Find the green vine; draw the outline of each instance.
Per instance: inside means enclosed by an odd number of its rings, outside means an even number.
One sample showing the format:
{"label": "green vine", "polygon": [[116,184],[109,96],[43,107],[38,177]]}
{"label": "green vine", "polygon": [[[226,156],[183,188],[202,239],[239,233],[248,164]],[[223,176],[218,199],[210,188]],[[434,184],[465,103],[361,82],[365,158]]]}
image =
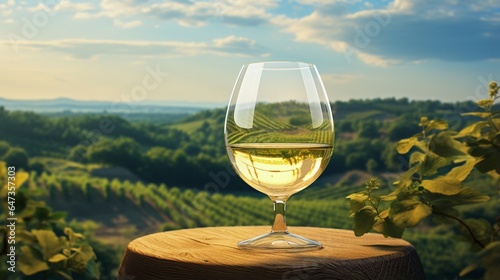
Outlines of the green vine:
{"label": "green vine", "polygon": [[424,116],[420,121],[421,132],[398,142],[396,148],[399,154],[409,154],[409,167],[394,184],[394,189],[390,194],[378,195],[380,184],[375,178],[366,183],[365,190],[347,196],[350,202],[350,213],[354,220],[353,229],[356,236],[361,236],[372,230],[381,233],[385,236],[401,238],[406,228],[414,227],[430,216],[440,217],[457,223],[462,233],[471,244],[471,248],[480,250],[477,260],[460,272],[460,277],[480,267],[485,269],[484,279],[493,279],[500,274],[500,267],[496,264],[500,263],[500,218],[492,224],[482,219],[462,219],[456,206],[486,202],[490,198],[474,188],[467,186],[465,182],[473,170],[488,174],[498,182],[500,178],[500,111],[494,111],[494,104],[498,97],[499,88],[497,82],[490,82],[489,87],[489,98],[477,101],[481,111],[465,113],[461,115],[478,117],[480,119],[459,131],[449,130],[448,122],[441,120],[430,120]]}
{"label": "green vine", "polygon": [[[2,261],[0,279],[63,279],[70,280],[75,278],[80,279],[99,279],[99,271],[93,249],[84,240],[84,236],[65,226],[65,212],[54,212],[41,201],[37,201],[28,194],[34,190],[27,190],[28,187],[24,185],[28,178],[28,174],[23,171],[17,171],[13,180],[8,180],[14,182],[17,187],[15,191],[15,204],[2,203],[0,215],[5,221],[5,216],[9,211],[9,206],[15,206],[15,238],[12,238],[12,230],[6,226],[0,227],[0,232],[3,240],[0,255]],[[14,192],[12,189],[8,191],[7,169],[4,162],[0,162],[0,197],[1,201],[7,201],[8,192]],[[10,261],[13,254],[15,265],[10,265],[10,271],[5,266],[5,258]],[[57,230],[62,227],[63,231],[60,235]],[[14,248],[14,252],[10,251]]]}

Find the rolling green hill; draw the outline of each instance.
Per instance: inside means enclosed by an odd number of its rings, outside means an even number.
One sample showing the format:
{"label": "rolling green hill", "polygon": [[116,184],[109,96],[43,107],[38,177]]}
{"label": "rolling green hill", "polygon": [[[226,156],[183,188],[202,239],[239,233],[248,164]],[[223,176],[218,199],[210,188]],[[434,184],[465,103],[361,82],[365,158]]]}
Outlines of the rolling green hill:
{"label": "rolling green hill", "polygon": [[[82,164],[97,164],[106,167],[119,167],[127,169],[142,181],[167,184],[186,188],[211,182],[210,172],[216,173],[226,169],[228,162],[224,145],[223,128],[225,116],[225,108],[205,110],[168,124],[158,121],[158,114],[144,115],[139,118],[105,114],[68,114],[48,116],[31,112],[9,111],[0,106],[0,158],[5,160],[6,154],[10,148],[22,148],[26,153],[25,158],[43,157],[68,160]],[[380,173],[400,171],[401,162],[395,150],[394,142],[418,132],[418,121],[421,115],[439,118],[445,118],[453,115],[457,126],[465,123],[456,112],[463,112],[466,105],[472,108],[471,104],[453,104],[434,101],[409,101],[405,99],[376,99],[374,100],[354,100],[332,104],[335,115],[336,138],[334,155],[323,176],[332,176],[353,170],[363,170]],[[43,161],[39,161],[34,167],[31,161],[18,166],[38,171],[54,169]],[[245,184],[235,177],[233,190],[239,192],[247,190]],[[271,119],[257,119],[257,125],[268,126],[276,126]],[[267,105],[267,111],[273,111],[275,105]],[[302,109],[296,106],[298,112]]]}
{"label": "rolling green hill", "polygon": [[[111,244],[125,244],[136,236],[158,231],[194,227],[234,225],[271,225],[272,205],[269,199],[244,184],[231,170],[225,151],[223,133],[224,109],[205,110],[170,123],[159,121],[159,115],[141,115],[139,119],[106,114],[66,114],[49,116],[30,112],[10,111],[0,107],[0,160],[32,172],[30,187],[35,192],[41,190],[44,194],[40,196],[55,210],[67,211],[74,224],[96,223],[92,228],[93,234]],[[320,179],[310,187],[292,197],[288,205],[288,222],[290,226],[312,226],[350,229],[352,225],[346,195],[361,190],[371,174],[379,174],[386,188],[391,186],[394,175],[404,169],[405,157],[398,157],[395,148],[395,141],[410,136],[419,130],[418,121],[423,114],[433,118],[448,118],[453,115],[451,126],[463,126],[466,121],[457,115],[464,110],[464,104],[450,104],[433,101],[384,100],[358,100],[334,103],[336,133],[335,152],[332,160]],[[429,279],[453,279],[469,257],[464,246],[450,240],[454,232],[449,225],[436,226],[432,220],[418,228],[406,232],[404,237],[414,244],[423,262]],[[467,216],[494,219],[500,204],[497,199],[479,207],[467,207],[460,210]],[[480,189],[494,189],[487,183],[475,177]],[[259,125],[276,125],[269,119],[258,119]],[[455,253],[447,255],[442,253],[451,249]]]}

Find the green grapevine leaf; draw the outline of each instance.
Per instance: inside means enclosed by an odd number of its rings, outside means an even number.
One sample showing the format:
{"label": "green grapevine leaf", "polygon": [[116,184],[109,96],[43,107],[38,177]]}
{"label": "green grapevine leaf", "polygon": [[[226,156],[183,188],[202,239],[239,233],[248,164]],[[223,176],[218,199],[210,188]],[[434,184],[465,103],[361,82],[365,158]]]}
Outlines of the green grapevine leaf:
{"label": "green grapevine leaf", "polygon": [[445,131],[447,132],[442,132],[438,133],[431,138],[430,145],[432,151],[438,155],[444,157],[463,156],[467,156],[466,150],[466,146],[462,143],[452,138],[456,133]]}
{"label": "green grapevine leaf", "polygon": [[49,262],[55,263],[69,259],[68,258],[68,257],[62,254],[57,254],[53,256],[48,259]]}
{"label": "green grapevine leaf", "polygon": [[479,121],[481,122],[476,122],[462,129],[457,135],[457,137],[461,137],[470,136],[476,138],[480,138],[482,134],[481,133],[482,129],[489,126],[489,122],[487,121]]}
{"label": "green grapevine leaf", "polygon": [[23,231],[18,232],[16,236],[17,240],[29,243],[33,243],[36,242],[36,237],[30,232],[26,230],[21,230]]}
{"label": "green grapevine leaf", "polygon": [[418,138],[414,136],[415,137],[412,137],[400,140],[397,144],[397,149],[398,153],[403,154],[405,154],[409,152],[411,148],[415,145],[418,140]]}
{"label": "green grapevine leaf", "polygon": [[415,152],[413,152],[410,157],[410,165],[413,165],[415,163],[421,163],[423,162],[425,158],[425,154],[417,151]]}
{"label": "green grapevine leaf", "polygon": [[424,198],[430,203],[435,206],[450,207],[461,205],[471,204],[476,203],[488,201],[489,197],[473,189],[467,187],[463,187],[457,194],[451,195],[444,194],[438,193],[425,193]]}
{"label": "green grapevine leaf", "polygon": [[366,200],[368,199],[368,195],[367,195],[363,193],[355,193],[348,196],[347,197],[349,200],[350,198],[350,212],[352,213],[351,217],[352,216],[357,212],[362,209],[365,205]]}
{"label": "green grapevine leaf", "polygon": [[420,169],[421,163],[417,163],[407,171],[403,174],[400,180],[393,183],[396,185],[396,189],[392,192],[389,194],[384,196],[380,196],[380,199],[384,201],[391,201],[397,198],[398,194],[403,190],[407,188],[413,181],[412,179],[414,174]]}
{"label": "green grapevine leaf", "polygon": [[412,227],[416,225],[425,218],[431,214],[431,207],[419,201],[411,198],[400,201],[394,201],[391,206],[390,215],[395,225],[401,228]]}
{"label": "green grapevine leaf", "polygon": [[18,171],[20,172],[16,172],[15,179],[16,177],[15,181],[18,188],[19,187],[23,184],[28,180],[29,174],[23,171]]}
{"label": "green grapevine leaf", "polygon": [[487,118],[491,116],[493,114],[489,112],[469,112],[467,113],[463,113],[460,115],[465,116],[474,116],[482,118]]}
{"label": "green grapevine leaf", "polygon": [[491,145],[491,146],[482,145],[478,146],[471,147],[469,151],[472,156],[478,157],[482,158],[476,163],[475,167],[481,172],[486,173],[493,170],[500,175],[500,160],[498,160],[500,157],[500,148],[496,146]]}
{"label": "green grapevine leaf", "polygon": [[444,130],[448,128],[449,127],[447,122],[444,120],[430,120],[425,128],[425,133],[427,133],[434,129],[439,130]]}
{"label": "green grapevine leaf", "polygon": [[40,247],[41,251],[45,257],[47,259],[58,253],[63,247],[65,245],[63,240],[59,239],[52,230],[32,230],[32,232],[35,236],[37,240]]}
{"label": "green grapevine leaf", "polygon": [[387,217],[383,219],[377,219],[374,225],[373,224],[373,229],[378,232],[383,234],[386,238],[387,237],[401,238],[404,232],[404,229],[400,228],[388,217]]}
{"label": "green grapevine leaf", "polygon": [[462,189],[461,183],[458,179],[451,177],[445,176],[441,176],[430,180],[423,180],[421,184],[425,189],[432,193],[442,194],[447,195],[454,195],[459,193]]}
{"label": "green grapevine leaf", "polygon": [[403,181],[405,182],[399,181],[397,183],[397,187],[394,191],[387,195],[381,196],[380,195],[380,200],[385,201],[392,201],[398,198],[398,197],[401,193],[404,190],[410,185],[412,181],[409,179],[407,180]]}
{"label": "green grapevine leaf", "polygon": [[84,260],[87,262],[95,258],[95,255],[93,250],[92,247],[86,244],[80,247],[80,254],[83,260]]}
{"label": "green grapevine leaf", "polygon": [[29,246],[22,246],[20,249],[20,254],[22,256],[19,260],[19,268],[21,272],[25,275],[29,276],[44,271],[49,270],[49,266],[43,259],[41,252],[36,249]]}
{"label": "green grapevine leaf", "polygon": [[455,178],[460,181],[464,181],[468,176],[473,169],[476,163],[476,160],[472,157],[467,157],[465,160],[461,159],[454,161],[454,163],[464,163],[461,165],[453,168],[446,176],[450,177]]}
{"label": "green grapevine leaf", "polygon": [[370,206],[366,206],[362,208],[362,209],[355,213],[354,218],[353,230],[356,236],[361,236],[370,231],[375,223],[375,218],[377,214],[375,209]]}
{"label": "green grapevine leaf", "polygon": [[420,174],[423,176],[431,176],[437,173],[438,169],[448,165],[448,160],[432,152],[428,152],[424,157],[420,170]]}
{"label": "green grapevine leaf", "polygon": [[379,213],[378,217],[379,215],[379,217],[384,219],[388,217],[389,215],[390,209],[387,209]]}
{"label": "green grapevine leaf", "polygon": [[426,143],[423,141],[417,141],[414,146],[420,149],[421,151],[428,152],[428,148]]}
{"label": "green grapevine leaf", "polygon": [[384,201],[392,201],[396,199],[398,194],[400,190],[397,192],[395,191],[397,190],[394,191],[387,195],[381,196],[380,197],[381,200]]}

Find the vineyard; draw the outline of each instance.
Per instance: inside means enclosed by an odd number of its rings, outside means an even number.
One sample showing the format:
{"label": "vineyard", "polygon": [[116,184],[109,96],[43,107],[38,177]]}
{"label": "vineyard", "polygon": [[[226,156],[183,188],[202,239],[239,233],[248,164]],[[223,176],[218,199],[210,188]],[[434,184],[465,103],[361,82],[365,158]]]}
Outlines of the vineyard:
{"label": "vineyard", "polygon": [[[29,183],[26,187],[30,188],[56,210],[67,211],[75,221],[95,221],[98,225],[95,234],[97,238],[113,243],[117,241],[125,244],[136,236],[159,231],[196,227],[248,225],[270,225],[272,218],[272,205],[270,199],[258,193],[254,197],[215,193],[151,184],[123,182],[85,176],[70,176],[58,178],[55,174],[43,174],[39,176],[32,174]],[[346,181],[336,186],[314,187],[305,191],[303,196],[299,193],[288,202],[287,221],[290,226],[308,226],[351,229],[352,221],[348,214],[348,203],[342,196],[352,190],[353,186],[348,186]],[[404,238],[408,240],[417,248],[428,277],[448,275],[451,279],[463,265],[468,253],[467,245],[451,241],[452,234],[444,225],[430,231],[424,228],[418,228],[405,234]],[[483,215],[490,216],[500,209],[497,201],[491,201],[485,208],[477,209],[469,207],[463,211],[474,217],[479,211]],[[336,200],[322,197],[327,191],[335,194]],[[439,252],[453,248],[457,254],[444,255]]]}
{"label": "vineyard", "polygon": [[[263,194],[252,197],[227,194],[211,193],[189,189],[182,190],[176,187],[171,188],[164,185],[146,184],[139,182],[133,184],[127,181],[121,182],[117,180],[109,181],[105,179],[85,177],[68,177],[58,178],[54,175],[43,174],[39,176],[33,174],[30,178],[29,188],[42,190],[40,195],[58,210],[69,211],[70,216],[80,216],[71,209],[79,209],[74,205],[81,201],[86,205],[95,205],[91,211],[102,208],[101,213],[93,213],[92,219],[99,220],[99,215],[108,215],[111,208],[122,205],[126,202],[130,203],[138,209],[153,209],[158,212],[162,226],[156,230],[165,230],[194,227],[242,225],[270,225],[272,217],[272,201]],[[344,199],[331,200],[317,199],[309,200],[292,198],[288,205],[288,222],[290,226],[307,226],[349,228],[351,224],[350,218],[344,214],[348,212],[348,202]],[[65,210],[66,201],[70,208]],[[139,232],[145,229],[138,228]]]}
{"label": "vineyard", "polygon": [[[246,112],[246,114],[241,113],[237,116],[236,111],[230,112],[234,114],[234,118],[230,116],[226,127],[228,135],[227,144],[240,143],[254,143],[270,141],[279,142],[279,141],[286,142],[294,141],[301,142],[309,142],[329,144],[333,142],[332,128],[329,122],[325,121],[318,127],[312,129],[312,122],[311,117],[305,107],[305,104],[291,103],[295,105],[296,110],[291,115],[287,108],[281,108],[283,104],[258,104],[254,112]],[[253,122],[248,124],[249,127],[244,128],[239,124],[235,123],[235,118],[239,118],[241,122],[245,123],[247,115],[253,115]],[[291,117],[296,114],[300,117]]]}

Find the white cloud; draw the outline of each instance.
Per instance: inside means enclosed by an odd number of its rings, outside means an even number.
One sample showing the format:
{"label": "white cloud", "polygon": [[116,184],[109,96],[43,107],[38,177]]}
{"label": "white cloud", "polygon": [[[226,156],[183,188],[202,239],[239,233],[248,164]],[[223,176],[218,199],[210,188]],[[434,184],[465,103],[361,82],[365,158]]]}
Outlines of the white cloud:
{"label": "white cloud", "polygon": [[239,37],[232,35],[222,38],[213,40],[213,44],[214,50],[220,54],[227,55],[233,55],[235,54],[244,56],[248,55],[259,56],[267,56],[269,55],[264,48],[256,44],[256,41],[245,37]]}
{"label": "white cloud", "polygon": [[3,23],[10,24],[16,23],[15,22],[12,18],[8,18],[4,20],[3,19]]}
{"label": "white cloud", "polygon": [[[141,41],[119,40],[96,40],[76,38],[77,39],[68,39],[44,41],[19,41],[15,42],[17,49],[31,51],[46,51],[59,52],[63,53],[71,58],[82,59],[94,59],[102,55],[120,55],[133,56],[139,58],[162,57],[181,56],[202,54],[225,55],[252,56],[264,56],[268,55],[263,48],[257,45],[255,41],[244,37],[237,37],[233,35],[224,38],[216,39],[211,42],[191,42],[169,41]],[[0,45],[10,46],[14,43],[7,41],[0,41]]]}
{"label": "white cloud", "polygon": [[410,0],[394,0],[393,2],[389,4],[388,9],[395,12],[399,13],[410,12],[414,9],[414,5],[416,1]]}
{"label": "white cloud", "polygon": [[362,0],[297,0],[298,3],[308,5],[330,5],[336,3],[350,3],[348,2],[355,3],[360,1]]}
{"label": "white cloud", "polygon": [[1,12],[2,16],[7,17],[11,16],[11,15],[13,11],[14,10],[8,9],[3,9]]}
{"label": "white cloud", "polygon": [[243,47],[254,46],[255,44],[255,40],[252,40],[248,38],[242,37],[238,37],[234,35],[227,36],[229,37],[218,39],[214,39],[215,45],[216,47],[235,46]]}
{"label": "white cloud", "polygon": [[42,3],[38,3],[36,6],[31,6],[27,8],[28,11],[32,13],[39,11],[42,11],[53,10],[47,6],[46,5]]}
{"label": "white cloud", "polygon": [[74,18],[85,19],[101,17],[114,18],[137,16],[146,16],[162,20],[172,20],[183,26],[196,27],[205,26],[209,21],[217,19],[225,22],[226,24],[242,26],[263,24],[268,22],[273,17],[267,10],[277,6],[279,1],[275,0],[263,0],[250,2],[242,0],[237,0],[179,1],[147,1],[127,0],[123,1],[115,0],[100,0],[100,12],[78,12]]}
{"label": "white cloud", "polygon": [[119,27],[127,29],[141,26],[144,24],[139,20],[136,20],[125,22],[120,21],[122,20],[116,19],[113,22],[115,26],[119,26]]}
{"label": "white cloud", "polygon": [[54,5],[52,5],[56,2],[48,1],[47,3],[48,5],[42,2],[39,2],[36,6],[32,6],[26,9],[30,12],[43,11],[50,11],[54,12],[63,11],[71,11],[82,12],[89,11],[94,9],[93,5],[89,3],[77,3],[71,2],[68,0],[61,0]]}
{"label": "white cloud", "polygon": [[0,4],[0,13],[2,16],[7,18],[8,17],[13,13],[13,3],[10,1],[8,1],[8,2],[4,4]]}
{"label": "white cloud", "polygon": [[500,45],[500,21],[486,20],[494,18],[498,10],[492,8],[500,5],[500,0],[491,0],[489,8],[485,5],[472,6],[468,1],[454,1],[396,0],[388,4],[383,8],[368,8],[343,1],[335,1],[331,2],[315,0],[303,0],[300,2],[314,5],[315,9],[311,14],[297,19],[293,19],[283,16],[274,18],[271,22],[282,27],[283,31],[293,34],[296,41],[319,44],[336,51],[344,54],[348,61],[354,57],[367,64],[375,66],[385,66],[408,62],[420,62],[433,59],[456,61],[481,60],[489,60],[499,58],[498,45]]}
{"label": "white cloud", "polygon": [[392,65],[401,63],[401,61],[400,60],[392,59],[386,59],[380,56],[370,54],[362,52],[363,51],[358,51],[357,53],[356,51],[356,56],[363,62],[366,64],[374,66],[385,67]]}
{"label": "white cloud", "polygon": [[55,7],[56,10],[67,10],[82,11],[86,11],[93,10],[94,8],[93,4],[87,3],[73,3],[68,0],[61,0]]}

